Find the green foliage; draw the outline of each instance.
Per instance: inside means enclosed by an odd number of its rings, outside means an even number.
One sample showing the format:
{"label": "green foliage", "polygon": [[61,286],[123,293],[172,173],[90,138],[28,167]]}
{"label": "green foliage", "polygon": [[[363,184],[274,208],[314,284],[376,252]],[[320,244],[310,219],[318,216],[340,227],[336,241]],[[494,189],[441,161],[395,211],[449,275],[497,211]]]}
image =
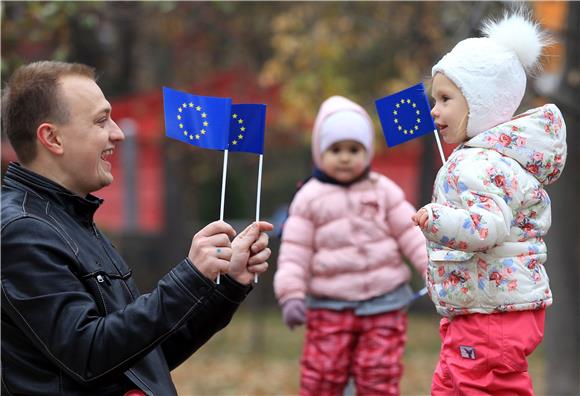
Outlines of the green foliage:
{"label": "green foliage", "polygon": [[360,102],[368,108],[372,108],[374,99],[421,79],[441,47],[440,25],[436,20],[442,6],[436,3],[373,3],[361,2],[317,3],[298,3],[284,12],[277,13],[272,20],[272,55],[262,70],[261,78],[271,84],[283,84],[283,104],[287,109],[282,120],[285,125],[307,122],[313,118],[321,102],[331,95],[338,94],[350,97]]}
{"label": "green foliage", "polygon": [[79,24],[93,31],[98,28],[99,15],[104,6],[103,2],[2,2],[2,76],[9,76],[15,68],[32,60],[46,59],[61,60],[69,60],[71,48],[71,21],[74,20]]}

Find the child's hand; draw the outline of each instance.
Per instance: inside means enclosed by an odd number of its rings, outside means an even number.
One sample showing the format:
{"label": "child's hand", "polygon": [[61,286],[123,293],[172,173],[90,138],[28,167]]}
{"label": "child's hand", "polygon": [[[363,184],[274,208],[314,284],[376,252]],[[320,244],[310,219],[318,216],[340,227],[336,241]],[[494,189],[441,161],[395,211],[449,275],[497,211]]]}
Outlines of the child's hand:
{"label": "child's hand", "polygon": [[306,320],[306,306],[304,300],[298,298],[294,298],[285,302],[282,306],[282,313],[284,322],[292,331],[294,327],[304,324]]}
{"label": "child's hand", "polygon": [[428,211],[424,208],[420,208],[411,218],[415,225],[419,226],[422,229],[426,229],[429,218],[429,216]]}

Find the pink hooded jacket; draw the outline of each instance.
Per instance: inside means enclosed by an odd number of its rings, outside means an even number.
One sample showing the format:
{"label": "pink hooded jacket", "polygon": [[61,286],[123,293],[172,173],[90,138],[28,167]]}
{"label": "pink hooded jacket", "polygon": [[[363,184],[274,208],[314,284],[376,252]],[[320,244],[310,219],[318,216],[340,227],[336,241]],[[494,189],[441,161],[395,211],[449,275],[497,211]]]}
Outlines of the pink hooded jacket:
{"label": "pink hooded jacket", "polygon": [[[363,301],[389,292],[411,279],[411,271],[402,259],[406,256],[422,275],[426,272],[427,264],[426,241],[418,227],[413,226],[411,217],[416,211],[405,198],[402,190],[388,178],[372,171],[369,177],[347,187],[323,182],[313,178],[298,191],[290,207],[289,217],[284,228],[277,269],[274,279],[274,290],[280,305],[292,298],[304,299],[306,295],[348,301]],[[320,166],[319,138],[320,128],[325,118],[338,111],[356,111],[371,119],[364,109],[346,98],[334,96],[323,103],[316,119],[312,137],[313,159],[316,165]]]}

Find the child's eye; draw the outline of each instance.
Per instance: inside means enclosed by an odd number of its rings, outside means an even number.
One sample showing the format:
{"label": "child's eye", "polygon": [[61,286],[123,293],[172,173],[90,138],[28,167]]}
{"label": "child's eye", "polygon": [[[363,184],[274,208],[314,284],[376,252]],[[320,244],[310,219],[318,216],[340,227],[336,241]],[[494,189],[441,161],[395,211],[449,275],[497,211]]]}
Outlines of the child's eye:
{"label": "child's eye", "polygon": [[357,147],[351,147],[350,150],[351,154],[357,154],[359,152],[359,148]]}
{"label": "child's eye", "polygon": [[448,96],[444,95],[442,98],[443,102],[447,102],[450,98]]}
{"label": "child's eye", "polygon": [[332,153],[337,154],[340,152],[340,148],[336,147],[333,147],[332,149]]}

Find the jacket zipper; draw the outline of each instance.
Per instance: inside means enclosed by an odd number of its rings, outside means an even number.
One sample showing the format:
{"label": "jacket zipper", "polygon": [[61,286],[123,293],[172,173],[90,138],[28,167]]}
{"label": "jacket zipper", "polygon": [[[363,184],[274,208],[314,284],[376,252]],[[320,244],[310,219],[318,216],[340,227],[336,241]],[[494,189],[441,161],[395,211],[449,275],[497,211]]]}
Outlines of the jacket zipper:
{"label": "jacket zipper", "polygon": [[104,282],[104,277],[100,274],[96,276],[97,285],[97,289],[102,302],[105,313],[105,315],[108,315],[108,311],[106,303],[101,289],[101,285],[98,284]]}
{"label": "jacket zipper", "polygon": [[105,253],[121,277],[122,283],[132,300],[134,301],[136,297],[135,297],[130,289],[126,283],[125,279],[123,278],[123,274],[119,270],[113,259],[111,257],[107,249],[107,246],[104,246],[103,240],[101,239],[95,224],[93,221],[91,225],[96,238],[98,239]]}

